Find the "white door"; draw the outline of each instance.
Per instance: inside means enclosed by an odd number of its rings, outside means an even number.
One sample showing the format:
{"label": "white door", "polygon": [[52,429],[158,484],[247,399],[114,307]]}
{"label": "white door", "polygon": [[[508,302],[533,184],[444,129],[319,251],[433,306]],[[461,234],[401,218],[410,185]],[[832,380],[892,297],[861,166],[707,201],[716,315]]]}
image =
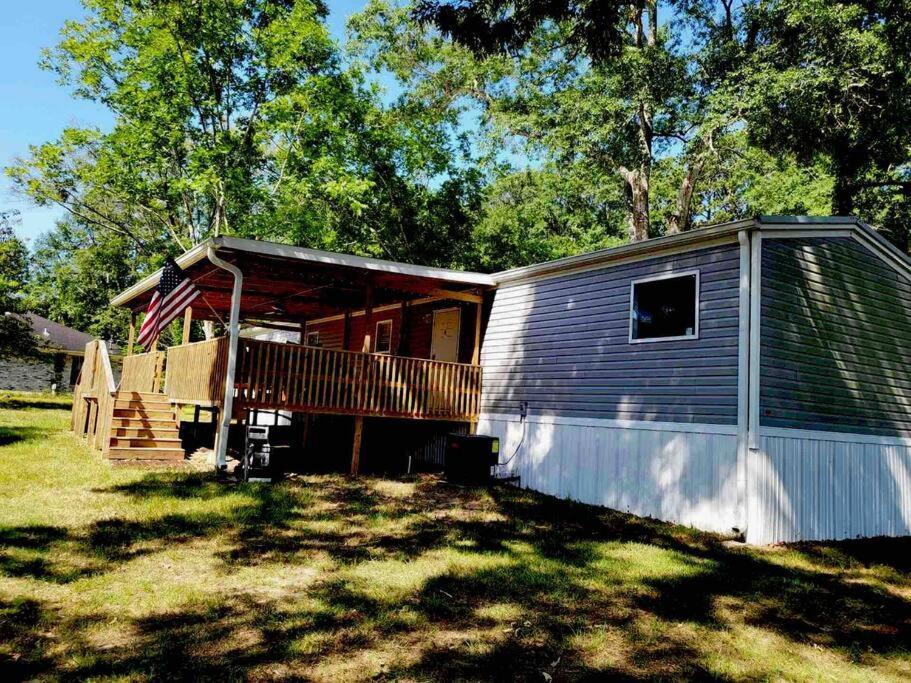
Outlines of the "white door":
{"label": "white door", "polygon": [[433,326],[431,348],[431,359],[452,362],[458,362],[460,322],[460,309],[456,308],[435,310],[433,314]]}

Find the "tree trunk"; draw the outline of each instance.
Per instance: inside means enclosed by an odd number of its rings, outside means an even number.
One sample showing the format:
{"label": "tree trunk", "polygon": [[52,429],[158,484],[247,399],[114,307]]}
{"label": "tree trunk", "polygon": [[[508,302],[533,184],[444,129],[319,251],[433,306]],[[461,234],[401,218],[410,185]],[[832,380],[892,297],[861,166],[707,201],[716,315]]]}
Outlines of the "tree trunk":
{"label": "tree trunk", "polygon": [[843,152],[834,159],[833,169],[834,181],[832,203],[832,210],[835,215],[844,216],[852,215],[854,211],[855,194],[858,188],[856,183],[862,163],[858,156],[846,145]]}
{"label": "tree trunk", "polygon": [[205,320],[203,323],[203,327],[205,339],[208,340],[215,338],[215,325],[213,321],[209,320]]}
{"label": "tree trunk", "polygon": [[702,171],[702,162],[694,161],[688,165],[686,172],[679,188],[675,213],[669,216],[666,229],[666,234],[675,234],[689,229],[690,225],[692,199],[694,194],[696,183]]}
{"label": "tree trunk", "polygon": [[843,216],[848,216],[853,214],[854,208],[854,187],[852,182],[853,178],[843,175],[840,169],[836,176],[833,189],[832,210],[834,215]]}
{"label": "tree trunk", "polygon": [[627,201],[629,238],[631,242],[641,241],[647,239],[650,215],[649,198],[649,182],[647,169],[643,168],[635,171],[630,171],[626,169],[620,169],[621,174],[626,182],[626,193]]}

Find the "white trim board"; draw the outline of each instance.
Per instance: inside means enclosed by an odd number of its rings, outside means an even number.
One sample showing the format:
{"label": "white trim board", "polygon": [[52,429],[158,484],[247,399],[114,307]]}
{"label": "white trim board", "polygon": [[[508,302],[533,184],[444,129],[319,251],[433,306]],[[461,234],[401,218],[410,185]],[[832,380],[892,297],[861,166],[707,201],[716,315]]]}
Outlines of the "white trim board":
{"label": "white trim board", "polygon": [[[663,431],[728,435],[737,435],[737,425],[726,425],[703,423],[687,423],[631,420],[548,415],[540,415],[530,414],[524,420],[529,423],[594,427],[651,431]],[[500,421],[520,423],[522,419],[519,414],[481,413],[480,420]]]}
{"label": "white trim board", "polygon": [[862,444],[911,447],[911,437],[903,437],[862,434],[851,432],[843,432],[774,427],[760,427],[759,431],[760,437],[784,438]]}

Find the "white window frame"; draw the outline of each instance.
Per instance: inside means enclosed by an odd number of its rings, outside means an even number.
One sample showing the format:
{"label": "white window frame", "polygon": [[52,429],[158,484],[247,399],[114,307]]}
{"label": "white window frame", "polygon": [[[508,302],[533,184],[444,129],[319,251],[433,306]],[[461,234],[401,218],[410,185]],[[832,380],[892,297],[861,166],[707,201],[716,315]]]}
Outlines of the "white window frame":
{"label": "white window frame", "polygon": [[[305,346],[318,347],[319,345],[319,330],[307,330],[305,333]],[[311,335],[316,335],[315,343],[311,343],[310,339]]]}
{"label": "white window frame", "polygon": [[[376,321],[374,343],[375,353],[385,355],[391,355],[392,351],[392,343],[393,323],[392,318]],[[381,351],[377,349],[377,345],[380,338],[379,329],[381,325],[389,325],[389,350]]]}
{"label": "white window frame", "polygon": [[[643,277],[631,280],[630,285],[629,311],[628,315],[629,321],[628,340],[630,344],[651,343],[698,339],[700,331],[700,271],[695,269],[683,271],[677,271],[660,275]],[[695,310],[695,324],[693,334],[663,337],[634,338],[634,317],[635,289],[636,285],[652,282],[695,275],[695,298],[694,302]]]}

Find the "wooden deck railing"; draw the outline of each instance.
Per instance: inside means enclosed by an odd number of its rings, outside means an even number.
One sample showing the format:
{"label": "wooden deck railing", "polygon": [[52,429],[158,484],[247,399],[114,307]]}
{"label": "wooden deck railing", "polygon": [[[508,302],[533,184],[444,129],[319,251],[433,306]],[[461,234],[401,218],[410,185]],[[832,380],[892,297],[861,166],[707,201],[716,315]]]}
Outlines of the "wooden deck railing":
{"label": "wooden deck railing", "polygon": [[[278,409],[341,414],[463,421],[476,421],[479,410],[482,374],[479,366],[394,356],[344,351],[265,341],[240,339],[237,359],[235,406],[238,411],[247,408],[270,410]],[[164,392],[174,403],[219,405],[223,396],[229,339],[220,338],[168,348],[165,366]],[[161,354],[143,354],[125,359],[121,390],[148,391],[161,380]]]}
{"label": "wooden deck railing", "polygon": [[165,358],[165,352],[152,351],[146,353],[127,356],[123,359],[123,364],[120,385],[120,390],[149,393],[156,393],[160,390]]}
{"label": "wooden deck railing", "polygon": [[91,447],[106,451],[113,407],[114,394],[116,387],[106,346],[103,341],[95,340],[86,344],[83,366],[74,389],[74,398],[71,416],[72,428],[77,435],[84,436]]}
{"label": "wooden deck railing", "polygon": [[228,345],[227,336],[168,348],[165,393],[171,399],[178,402],[201,404],[216,404],[221,402],[224,392]]}
{"label": "wooden deck railing", "polygon": [[467,421],[477,420],[481,387],[481,367],[472,365],[336,350],[257,340],[241,340],[236,378],[237,400],[244,408],[281,409],[356,415]]}

